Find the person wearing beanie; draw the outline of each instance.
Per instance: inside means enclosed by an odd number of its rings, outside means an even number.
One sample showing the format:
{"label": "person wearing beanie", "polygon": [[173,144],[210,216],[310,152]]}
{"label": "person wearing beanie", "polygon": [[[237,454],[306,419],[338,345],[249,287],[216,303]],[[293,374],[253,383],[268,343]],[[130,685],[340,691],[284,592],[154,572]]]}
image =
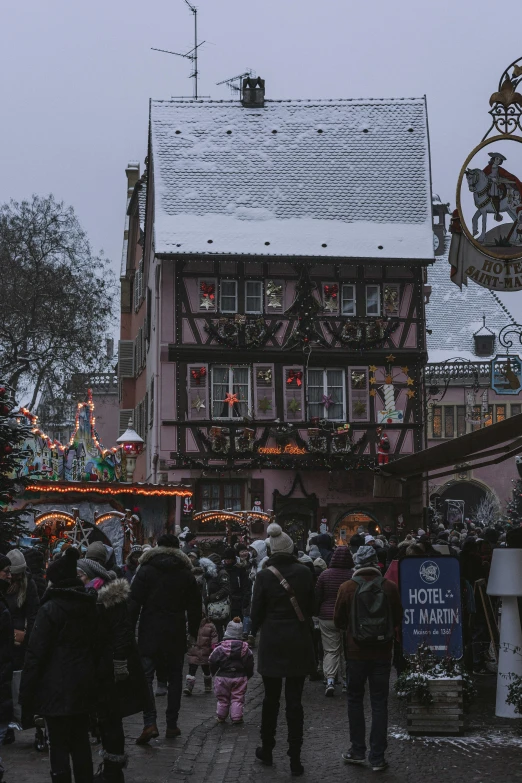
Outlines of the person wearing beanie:
{"label": "person wearing beanie", "polygon": [[[33,627],[40,603],[35,582],[27,568],[25,557],[19,549],[14,549],[7,553],[11,566],[11,583],[5,597],[12,619],[15,640],[14,645],[14,669],[20,671],[23,667],[27,645]],[[15,737],[14,730],[12,730],[11,740],[14,741]]]}
{"label": "person wearing beanie", "polygon": [[[388,715],[387,709],[393,646],[392,627],[397,629],[402,619],[403,611],[398,588],[393,582],[382,577],[378,566],[377,551],[371,546],[361,546],[354,556],[355,568],[351,579],[342,584],[339,590],[334,610],[334,625],[346,634],[348,713],[351,749],[341,755],[346,763],[361,764],[366,760],[366,738],[364,706],[365,683],[368,678],[371,696],[372,718],[370,741],[369,761],[374,771],[386,770],[385,752],[387,745]],[[356,621],[362,617],[370,599],[360,598],[360,591],[368,582],[372,582],[373,606],[383,608],[384,620],[388,624],[391,638],[383,641],[368,639],[364,645],[356,642],[351,628],[360,628]],[[352,612],[355,612],[352,624]],[[365,596],[371,595],[366,591]]]}
{"label": "person wearing beanie", "polygon": [[87,558],[79,559],[77,567],[78,576],[86,587],[98,590],[106,584],[113,580],[117,576],[111,571],[107,571],[98,561]]}
{"label": "person wearing beanie", "polygon": [[96,561],[103,566],[105,566],[108,558],[108,554],[106,546],[100,541],[95,541],[89,545],[85,553],[85,558]]}
{"label": "person wearing beanie", "polygon": [[271,523],[267,529],[271,554],[264,567],[256,576],[251,607],[252,633],[254,637],[260,631],[258,670],[263,678],[265,693],[262,709],[261,726],[261,746],[256,749],[256,758],[266,765],[272,766],[280,699],[284,678],[288,738],[291,773],[295,776],[305,774],[300,757],[303,738],[304,717],[302,703],[302,695],[305,678],[316,669],[313,641],[311,629],[314,606],[314,581],[309,569],[293,556],[294,545],[292,540],[277,523]]}
{"label": "person wearing beanie", "polygon": [[138,544],[132,545],[129,553],[126,558],[125,564],[123,568],[123,578],[125,578],[129,584],[131,583],[137,570],[140,558],[143,553],[143,547]]}
{"label": "person wearing beanie", "polygon": [[180,550],[178,537],[166,533],[158,539],[158,545],[143,553],[139,560],[139,565],[130,587],[130,609],[133,628],[138,624],[138,646],[149,691],[149,706],[143,712],[144,729],[135,743],[143,745],[159,735],[153,685],[155,673],[159,670],[161,680],[167,682],[166,739],[178,737],[181,733],[178,723],[183,685],[183,669],[184,657],[187,647],[187,624],[192,646],[197,639],[202,613],[202,600],[190,559]]}
{"label": "person wearing beanie", "polygon": [[[9,724],[12,718],[13,700],[12,696],[13,662],[13,627],[10,613],[5,597],[11,583],[11,561],[7,556],[0,554],[0,748],[9,729]],[[3,779],[4,765],[0,757],[0,783]]]}
{"label": "person wearing beanie", "polygon": [[219,723],[224,723],[229,715],[233,724],[241,724],[243,720],[244,705],[248,681],[253,676],[254,670],[254,661],[253,654],[248,644],[242,640],[243,626],[241,618],[236,616],[227,625],[223,640],[214,649],[209,658],[210,671],[214,678],[214,691],[217,701],[217,713],[216,718]]}
{"label": "person wearing beanie", "polygon": [[42,716],[46,721],[50,750],[51,776],[54,781],[71,781],[71,760],[76,781],[91,781],[93,773],[91,747],[89,739],[90,715],[95,710],[98,685],[96,667],[99,642],[96,612],[96,595],[87,591],[77,576],[78,550],[71,547],[48,567],[47,575],[49,586],[42,600],[29,641],[20,685],[19,700],[27,714]]}

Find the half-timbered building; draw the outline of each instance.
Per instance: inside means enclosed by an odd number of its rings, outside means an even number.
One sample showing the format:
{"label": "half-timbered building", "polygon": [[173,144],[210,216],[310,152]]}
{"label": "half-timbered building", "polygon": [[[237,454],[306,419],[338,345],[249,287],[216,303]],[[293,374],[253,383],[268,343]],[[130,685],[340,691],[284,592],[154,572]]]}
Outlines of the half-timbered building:
{"label": "half-timbered building", "polygon": [[[427,265],[434,261],[428,130],[425,99],[341,100],[266,100],[262,79],[246,81],[241,101],[151,100],[147,168],[130,195],[122,280],[123,333],[120,348],[121,425],[126,427],[130,413],[147,446],[135,471],[135,479],[188,483],[194,487],[193,510],[273,508],[280,522],[296,534],[324,523],[342,540],[360,525],[394,527],[399,518],[414,525],[423,517],[419,489],[404,486],[401,497],[386,497],[385,482],[375,482],[377,466],[425,447],[422,377],[426,356],[424,297]],[[190,523],[190,503],[178,509],[178,523]]]}

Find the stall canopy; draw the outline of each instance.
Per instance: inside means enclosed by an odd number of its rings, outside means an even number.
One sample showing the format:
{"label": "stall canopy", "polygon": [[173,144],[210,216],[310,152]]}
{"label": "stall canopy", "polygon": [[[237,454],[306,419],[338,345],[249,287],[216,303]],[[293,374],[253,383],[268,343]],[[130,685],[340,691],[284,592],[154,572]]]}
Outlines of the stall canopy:
{"label": "stall canopy", "polygon": [[485,428],[475,431],[390,463],[382,471],[382,476],[404,479],[416,477],[428,472],[432,478],[453,474],[455,465],[467,464],[473,469],[499,463],[522,452],[522,413]]}

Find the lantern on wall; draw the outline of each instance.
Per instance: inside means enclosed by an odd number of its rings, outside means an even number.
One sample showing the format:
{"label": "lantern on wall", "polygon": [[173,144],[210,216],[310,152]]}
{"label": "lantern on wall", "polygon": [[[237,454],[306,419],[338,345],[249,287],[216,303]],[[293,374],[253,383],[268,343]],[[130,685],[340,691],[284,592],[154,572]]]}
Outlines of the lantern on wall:
{"label": "lantern on wall", "polygon": [[144,441],[133,428],[131,417],[127,430],[115,441],[121,446],[122,451],[126,458],[127,474],[127,482],[132,483],[133,474],[136,466],[136,459],[143,451],[144,445]]}

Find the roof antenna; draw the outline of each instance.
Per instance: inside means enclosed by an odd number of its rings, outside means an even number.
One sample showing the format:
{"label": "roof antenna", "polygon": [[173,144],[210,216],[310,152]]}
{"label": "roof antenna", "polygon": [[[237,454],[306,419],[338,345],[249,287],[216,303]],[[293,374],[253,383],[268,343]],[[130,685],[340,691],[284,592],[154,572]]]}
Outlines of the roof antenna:
{"label": "roof antenna", "polygon": [[250,69],[243,73],[225,80],[216,83],[217,86],[225,84],[228,86],[232,93],[236,92],[240,92],[240,101],[243,97],[242,92],[243,79],[250,77],[255,77],[255,72]]}
{"label": "roof antenna", "polygon": [[197,15],[198,9],[187,0],[184,0],[194,17],[194,47],[186,53],[180,53],[151,47],[152,50],[166,53],[186,58],[192,61],[193,65],[193,70],[189,78],[194,78],[194,99],[198,99],[198,78],[199,74],[198,67],[198,50],[205,42],[198,43],[197,30]]}

